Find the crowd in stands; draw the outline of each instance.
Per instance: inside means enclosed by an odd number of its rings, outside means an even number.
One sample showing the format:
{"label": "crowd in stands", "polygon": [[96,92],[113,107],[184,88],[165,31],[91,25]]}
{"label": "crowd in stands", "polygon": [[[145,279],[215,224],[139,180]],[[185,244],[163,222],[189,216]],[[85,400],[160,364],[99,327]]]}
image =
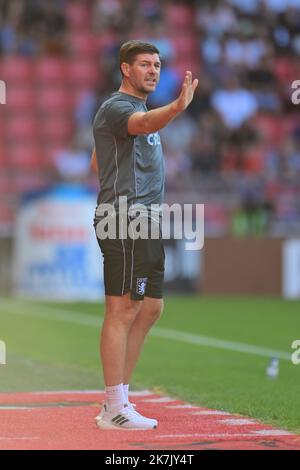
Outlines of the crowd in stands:
{"label": "crowd in stands", "polygon": [[[167,194],[175,193],[177,198],[193,194],[194,202],[207,202],[207,219],[219,234],[228,232],[228,215],[245,216],[245,233],[254,213],[261,213],[265,229],[275,234],[300,233],[300,108],[291,101],[292,82],[300,78],[300,0],[57,0],[0,0],[0,79],[6,80],[10,92],[5,110],[0,117],[0,168],[6,179],[0,179],[0,191],[5,191],[5,182],[10,174],[18,192],[46,183],[45,175],[59,179],[91,181],[87,175],[88,161],[93,148],[92,123],[96,110],[106,97],[119,87],[118,51],[121,44],[128,39],[140,39],[154,43],[160,50],[162,62],[161,80],[156,92],[147,99],[149,108],[161,106],[176,98],[179,92],[184,71],[190,69],[199,81],[194,100],[186,112],[172,122],[161,133],[166,160],[167,178],[166,184]],[[19,72],[24,77],[21,85],[17,80]],[[33,176],[31,167],[38,168]],[[5,210],[0,202],[0,213]],[[17,108],[12,108],[15,99]]]}

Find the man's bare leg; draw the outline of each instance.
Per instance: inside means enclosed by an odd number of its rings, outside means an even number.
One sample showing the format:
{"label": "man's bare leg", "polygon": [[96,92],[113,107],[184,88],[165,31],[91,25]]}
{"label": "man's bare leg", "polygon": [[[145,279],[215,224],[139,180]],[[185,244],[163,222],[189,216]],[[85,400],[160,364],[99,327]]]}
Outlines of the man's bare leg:
{"label": "man's bare leg", "polygon": [[124,373],[122,377],[122,382],[125,384],[129,384],[130,378],[140,356],[144,342],[146,336],[152,326],[159,318],[163,310],[163,299],[158,299],[147,297],[145,297],[140,310],[132,323],[128,334],[127,343],[125,364]]}
{"label": "man's bare leg", "polygon": [[[111,429],[119,426],[123,426],[127,429],[155,429],[158,423],[156,419],[147,418],[139,413],[127,403],[128,399],[124,392],[124,379],[130,376],[139,356],[146,334],[150,327],[154,322],[154,316],[159,316],[157,310],[154,311],[154,305],[150,300],[138,301],[131,301],[130,293],[123,297],[109,296],[106,297],[106,312],[102,330],[100,347],[106,391],[106,401],[97,419],[97,426],[101,429]],[[130,374],[125,372],[127,356],[129,358],[130,368]],[[136,319],[143,308],[143,314],[139,322],[135,324]]]}
{"label": "man's bare leg", "polygon": [[128,339],[129,331],[141,307],[142,302],[131,300],[130,293],[123,296],[106,296],[106,306],[105,317],[101,333],[100,351],[101,355],[104,379],[106,386],[112,386],[123,383],[125,363]]}

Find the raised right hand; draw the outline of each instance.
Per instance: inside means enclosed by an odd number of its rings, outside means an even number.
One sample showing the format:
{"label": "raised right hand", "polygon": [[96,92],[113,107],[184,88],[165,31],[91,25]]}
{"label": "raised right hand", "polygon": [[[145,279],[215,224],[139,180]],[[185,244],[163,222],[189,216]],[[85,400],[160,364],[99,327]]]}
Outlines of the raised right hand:
{"label": "raised right hand", "polygon": [[195,90],[198,85],[198,79],[192,79],[192,72],[190,71],[186,71],[185,77],[182,86],[181,92],[179,96],[175,101],[178,112],[180,112],[186,109],[191,102],[193,98]]}

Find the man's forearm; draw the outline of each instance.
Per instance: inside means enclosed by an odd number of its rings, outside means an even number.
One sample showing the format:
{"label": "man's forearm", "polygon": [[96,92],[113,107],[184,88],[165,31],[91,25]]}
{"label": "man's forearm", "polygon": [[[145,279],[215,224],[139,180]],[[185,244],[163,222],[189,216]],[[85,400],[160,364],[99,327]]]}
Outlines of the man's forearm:
{"label": "man's forearm", "polygon": [[149,111],[145,113],[143,117],[146,133],[152,133],[157,131],[163,128],[173,119],[181,112],[178,108],[176,100],[169,104]]}
{"label": "man's forearm", "polygon": [[163,128],[180,113],[185,110],[192,100],[193,98],[194,92],[198,84],[198,79],[192,80],[192,73],[187,70],[179,97],[167,105],[145,112],[137,112],[132,114],[128,120],[128,133],[131,135],[149,134],[157,131]]}

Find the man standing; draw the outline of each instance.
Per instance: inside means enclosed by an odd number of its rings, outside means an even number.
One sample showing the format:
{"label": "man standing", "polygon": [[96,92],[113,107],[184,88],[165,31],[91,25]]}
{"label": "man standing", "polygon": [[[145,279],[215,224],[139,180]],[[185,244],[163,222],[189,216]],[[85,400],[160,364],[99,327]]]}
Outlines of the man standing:
{"label": "man standing", "polygon": [[[158,50],[154,45],[133,40],[123,44],[120,50],[120,68],[122,75],[122,82],[119,91],[112,94],[110,98],[103,103],[96,115],[94,122],[95,149],[92,159],[92,166],[99,173],[100,187],[98,205],[94,222],[99,243],[104,259],[105,307],[105,317],[102,329],[100,347],[106,395],[106,400],[96,421],[100,429],[153,429],[157,427],[157,421],[140,415],[128,399],[128,391],[130,378],[140,355],[146,335],[163,310],[162,288],[164,275],[164,252],[160,228],[161,218],[158,207],[163,203],[164,181],[164,165],[162,149],[158,131],[185,109],[191,102],[198,83],[196,78],[193,82],[191,73],[187,70],[179,97],[168,105],[148,111],[146,105],[147,96],[154,91],[159,81],[161,64]],[[101,219],[99,208],[106,204],[111,204],[119,221],[120,215],[120,197],[126,197],[128,206],[132,208],[140,204],[147,208],[154,205],[158,208],[154,218],[159,227],[159,237],[145,239],[125,238],[123,232],[122,225],[115,239],[100,237],[97,227]],[[129,210],[126,216],[126,229],[134,218],[133,212]],[[147,221],[153,220],[153,212]]]}

